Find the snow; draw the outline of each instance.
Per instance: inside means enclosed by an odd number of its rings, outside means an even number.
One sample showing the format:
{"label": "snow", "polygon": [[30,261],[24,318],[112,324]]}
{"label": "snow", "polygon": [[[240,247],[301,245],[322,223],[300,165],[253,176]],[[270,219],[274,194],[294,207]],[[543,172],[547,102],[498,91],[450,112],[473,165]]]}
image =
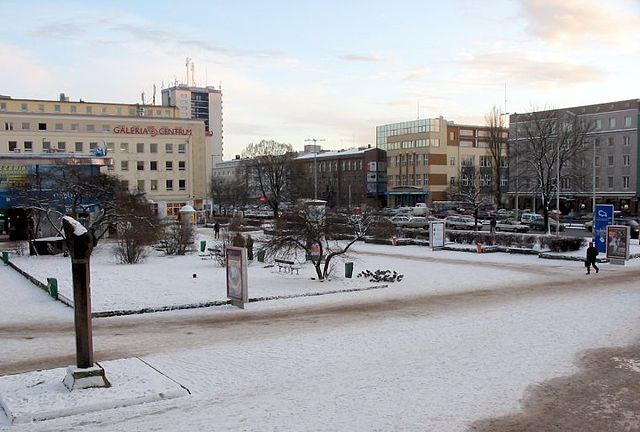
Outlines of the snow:
{"label": "snow", "polygon": [[[0,398],[40,381],[39,374],[50,376],[48,388],[30,387],[23,411],[45,412],[34,401],[47,400],[57,410],[77,415],[9,427],[15,431],[94,430],[412,430],[463,431],[473,420],[519,412],[528,387],[552,378],[577,372],[576,357],[586,349],[624,345],[637,341],[640,318],[640,292],[634,282],[621,282],[624,274],[637,275],[640,260],[631,260],[624,266],[601,265],[600,275],[585,276],[583,263],[501,253],[482,254],[453,251],[432,251],[429,247],[356,244],[347,260],[355,263],[354,279],[344,279],[342,262],[337,264],[330,281],[318,283],[310,265],[304,263],[298,277],[253,261],[248,270],[250,297],[303,294],[379,286],[356,276],[362,270],[390,269],[406,275],[402,282],[373,290],[249,303],[244,311],[227,306],[119,317],[94,319],[94,332],[113,326],[139,325],[141,360],[191,393],[185,397],[127,406],[115,402],[116,398],[131,399],[131,394],[149,389],[148,383],[114,391],[94,408],[80,395],[64,403],[60,389],[64,368],[0,377]],[[225,300],[224,268],[195,254],[182,257],[151,256],[141,265],[116,264],[108,243],[101,242],[91,258],[93,311],[130,310]],[[73,354],[73,339],[9,337],[7,332],[42,323],[70,325],[74,311],[51,298],[8,267],[0,266],[0,311],[1,357],[8,365],[30,356]],[[11,261],[42,280],[57,276],[60,292],[71,298],[70,258],[55,256],[11,256]],[[169,320],[184,321],[183,337],[169,345],[146,327]],[[95,346],[118,346],[119,336],[101,330]],[[116,365],[101,361],[111,382],[121,379]],[[617,366],[637,371],[640,359],[620,359]],[[561,287],[584,280],[594,283],[615,276],[607,285],[582,284],[575,289]],[[225,316],[237,317],[235,324],[212,320]],[[190,324],[193,320],[213,323],[201,328]],[[92,399],[105,389],[86,389]],[[143,373],[134,367],[129,374],[134,380]],[[631,254],[640,252],[634,241]],[[140,361],[132,357],[118,361]],[[572,254],[584,257],[584,250]],[[190,344],[188,337],[200,338]]]}
{"label": "snow", "polygon": [[81,223],[77,221],[73,218],[69,216],[64,216],[62,219],[67,221],[74,229],[73,233],[74,233],[75,236],[80,236],[86,233],[88,231],[87,230]]}

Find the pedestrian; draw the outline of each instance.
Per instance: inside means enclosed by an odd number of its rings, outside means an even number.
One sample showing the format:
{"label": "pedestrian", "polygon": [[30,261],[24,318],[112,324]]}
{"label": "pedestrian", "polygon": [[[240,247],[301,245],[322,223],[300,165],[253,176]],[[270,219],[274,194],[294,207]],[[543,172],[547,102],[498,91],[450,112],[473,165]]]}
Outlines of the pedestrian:
{"label": "pedestrian", "polygon": [[599,270],[596,264],[596,258],[599,253],[596,247],[593,246],[593,242],[589,242],[589,245],[586,251],[585,267],[587,268],[586,274],[590,274],[590,269],[592,265],[595,270],[597,274]]}
{"label": "pedestrian", "polygon": [[491,217],[490,224],[490,232],[493,233],[494,233],[496,228],[497,222],[495,215]]}
{"label": "pedestrian", "polygon": [[214,238],[217,239],[219,238],[220,224],[216,221],[214,225]]}
{"label": "pedestrian", "polygon": [[248,235],[246,239],[246,243],[247,253],[248,260],[253,260],[253,240],[251,236],[252,235]]}

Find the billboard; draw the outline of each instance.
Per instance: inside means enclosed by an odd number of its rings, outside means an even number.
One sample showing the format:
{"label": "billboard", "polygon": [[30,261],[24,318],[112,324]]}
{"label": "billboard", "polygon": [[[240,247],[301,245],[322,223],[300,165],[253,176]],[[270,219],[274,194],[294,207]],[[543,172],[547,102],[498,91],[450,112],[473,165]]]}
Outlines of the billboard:
{"label": "billboard", "polygon": [[613,224],[614,216],[614,206],[610,204],[597,204],[594,215],[594,224],[593,229],[594,239],[594,243],[599,252],[604,253],[607,249],[606,245],[607,243],[607,226]]}
{"label": "billboard", "polygon": [[440,249],[444,248],[445,240],[445,221],[433,221],[429,223],[430,245],[433,250]]}
{"label": "billboard", "polygon": [[624,261],[629,259],[629,249],[630,229],[628,226],[614,225],[609,225],[607,228],[607,243],[606,254],[607,258],[611,260],[611,263],[618,264],[624,264]]}
{"label": "billboard", "polygon": [[244,305],[248,300],[247,267],[247,251],[245,248],[226,246],[226,266],[227,296],[231,301],[232,304],[244,309]]}

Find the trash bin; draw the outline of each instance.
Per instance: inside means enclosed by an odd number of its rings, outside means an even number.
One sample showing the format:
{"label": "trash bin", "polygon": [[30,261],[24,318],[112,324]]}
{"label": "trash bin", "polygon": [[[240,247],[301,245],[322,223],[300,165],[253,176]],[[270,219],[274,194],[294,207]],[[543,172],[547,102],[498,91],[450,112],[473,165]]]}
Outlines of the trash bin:
{"label": "trash bin", "polygon": [[200,241],[200,252],[203,253],[205,252],[206,248],[206,240],[202,240],[204,241]]}
{"label": "trash bin", "polygon": [[483,247],[482,243],[478,243],[480,242],[476,243],[476,249],[477,253],[482,253],[483,251]]}
{"label": "trash bin", "polygon": [[2,254],[2,259],[4,264],[7,265],[8,265],[9,261],[9,256],[7,251],[3,251]]}
{"label": "trash bin", "polygon": [[352,278],[354,263],[352,262],[346,262],[345,265],[345,277],[348,278]]}
{"label": "trash bin", "polygon": [[50,296],[57,300],[58,298],[57,278],[47,278],[48,289],[49,291]]}
{"label": "trash bin", "polygon": [[257,260],[260,262],[264,262],[265,260],[265,250],[258,250],[257,253]]}
{"label": "trash bin", "polygon": [[391,240],[393,246],[397,246],[398,244],[397,237],[393,236]]}

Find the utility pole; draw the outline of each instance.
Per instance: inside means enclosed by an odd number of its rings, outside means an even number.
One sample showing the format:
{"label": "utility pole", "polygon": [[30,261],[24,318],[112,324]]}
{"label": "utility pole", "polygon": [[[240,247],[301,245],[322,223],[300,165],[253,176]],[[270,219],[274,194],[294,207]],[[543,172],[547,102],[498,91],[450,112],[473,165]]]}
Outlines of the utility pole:
{"label": "utility pole", "polygon": [[325,139],[311,138],[307,138],[309,139],[305,139],[305,142],[313,142],[314,144],[314,198],[317,202],[318,198],[318,194],[317,173],[317,142],[320,141],[325,141]]}

